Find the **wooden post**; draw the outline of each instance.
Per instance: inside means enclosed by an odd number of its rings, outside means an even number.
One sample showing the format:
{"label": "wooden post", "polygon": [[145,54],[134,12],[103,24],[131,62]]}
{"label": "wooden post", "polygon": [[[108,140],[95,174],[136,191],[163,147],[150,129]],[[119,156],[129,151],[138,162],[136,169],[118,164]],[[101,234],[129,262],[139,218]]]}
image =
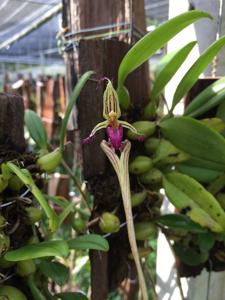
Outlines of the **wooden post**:
{"label": "wooden post", "polygon": [[0,140],[1,148],[18,151],[18,152],[22,152],[25,150],[24,127],[24,103],[22,97],[16,95],[5,93],[0,93]]}
{"label": "wooden post", "polygon": [[[0,159],[1,163],[13,160],[17,160],[26,164],[26,162],[32,161],[32,157],[29,153],[29,160],[25,160],[26,154],[24,153],[25,149],[24,128],[24,104],[22,96],[6,93],[0,93]],[[21,201],[17,201],[16,203],[10,202],[13,204],[8,206],[1,205],[1,216],[5,218],[7,226],[2,229],[2,234],[5,234],[10,240],[10,249],[14,249],[22,247],[28,242],[33,233],[32,227],[26,221],[25,205],[22,209]],[[10,280],[11,285],[19,288],[26,295],[27,299],[32,299],[30,292],[25,286],[20,276],[14,272],[14,276]],[[10,194],[6,189],[6,192],[1,190],[1,197],[2,201],[1,204],[8,202],[9,204],[8,198]],[[6,277],[13,270],[9,268],[1,268],[2,277]],[[18,197],[14,190],[14,197]],[[2,243],[5,238],[1,238]]]}
{"label": "wooden post", "polygon": [[[118,67],[123,57],[130,47],[128,41],[132,40],[129,33],[123,34],[120,31],[114,39],[84,39],[89,35],[103,33],[115,32],[131,24],[141,27],[140,31],[145,31],[143,0],[140,1],[134,0],[135,5],[131,6],[129,0],[97,0],[93,1],[83,0],[70,0],[69,4],[67,0],[63,1],[70,7],[70,30],[75,37],[74,33],[79,32],[80,41],[76,43],[77,55],[77,68],[79,76],[88,70],[92,70],[96,72],[94,76],[97,80],[103,77],[111,78],[116,88]],[[100,131],[96,136],[94,143],[83,147],[83,166],[84,176],[88,181],[91,193],[94,195],[94,208],[92,214],[92,218],[99,216],[104,211],[113,211],[115,208],[122,223],[125,220],[121,196],[117,179],[109,163],[100,148],[100,141],[106,137],[104,131]],[[94,251],[90,251],[91,267],[91,283],[92,289],[91,300],[103,300],[107,299],[108,293],[115,290],[124,279],[128,277],[129,271],[128,253],[130,252],[127,236],[126,228],[123,228],[117,233],[108,238],[110,249],[109,253]],[[94,81],[89,81],[83,90],[78,101],[78,123],[81,138],[85,138],[90,134],[91,130],[98,122],[102,121],[102,99],[105,86],[98,84]],[[142,66],[128,78],[126,84],[130,93],[133,106],[135,111],[139,111],[148,100],[149,86],[148,67]],[[89,231],[98,233],[100,229],[96,226]],[[98,30],[101,26],[111,26],[111,29]],[[142,17],[142,22],[135,22],[140,19]],[[80,33],[85,29],[89,31]],[[128,118],[124,114],[123,118]],[[132,116],[128,119],[132,121]],[[129,299],[133,299],[131,294]],[[128,113],[133,116],[131,111]],[[140,117],[136,114],[136,118]]]}

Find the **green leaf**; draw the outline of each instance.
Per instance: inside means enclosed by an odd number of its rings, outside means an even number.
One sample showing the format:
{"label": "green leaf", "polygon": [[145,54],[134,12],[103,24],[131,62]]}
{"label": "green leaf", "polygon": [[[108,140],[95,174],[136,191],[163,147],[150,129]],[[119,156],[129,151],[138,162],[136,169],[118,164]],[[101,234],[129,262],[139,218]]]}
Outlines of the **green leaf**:
{"label": "green leaf", "polygon": [[123,90],[124,83],[129,73],[133,71],[146,61],[159,49],[178,33],[182,30],[189,25],[193,23],[201,18],[211,18],[211,16],[207,13],[195,10],[193,10],[182,14],[166,22],[153,31],[147,34],[134,45],[128,52],[124,57],[120,65],[118,73],[118,88],[117,92],[120,100],[121,105],[124,109],[128,108],[123,105],[123,99],[120,91]]}
{"label": "green leaf", "polygon": [[[160,126],[163,136],[176,146],[178,148],[189,154],[193,157],[199,160],[204,160],[219,166],[221,168],[225,168],[225,140],[219,133],[203,124],[203,123],[199,121],[189,117],[178,117],[176,118],[172,118],[162,121],[159,126]],[[194,163],[189,163],[192,165]],[[208,167],[210,169],[212,167]]]}
{"label": "green leaf", "polygon": [[75,207],[74,203],[69,203],[63,210],[58,217],[58,225],[59,227],[73,210],[74,212],[74,205]]}
{"label": "green leaf", "polygon": [[87,234],[89,235],[78,236],[77,238],[69,240],[68,243],[70,249],[82,250],[89,249],[105,251],[108,251],[109,249],[109,245],[106,239],[105,240],[102,236],[95,234]]}
{"label": "green leaf", "polygon": [[194,41],[186,45],[178,51],[176,53],[164,66],[160,72],[155,79],[155,81],[151,92],[151,96],[150,97],[152,101],[157,98],[157,97],[162,91],[166,85],[172,78],[182,64],[185,60],[190,52],[196,44],[198,42]]}
{"label": "green leaf", "polygon": [[49,226],[51,230],[51,231],[55,231],[57,229],[58,223],[58,218],[56,214],[53,210],[49,205],[41,191],[36,185],[31,176],[31,175],[28,170],[22,170],[14,164],[8,161],[7,165],[10,169],[10,170],[14,172],[23,183],[28,187],[43,209],[49,219]]}
{"label": "green leaf", "polygon": [[157,223],[164,225],[170,228],[177,229],[179,230],[180,229],[186,230],[190,232],[197,233],[202,233],[207,232],[207,229],[192,221],[187,216],[179,214],[167,214],[169,215],[164,215],[160,217],[157,219]]}
{"label": "green leaf", "polygon": [[213,59],[225,44],[225,37],[222,37],[207,48],[201,55],[197,60],[191,67],[181,80],[175,92],[172,105],[171,110],[172,111],[176,105],[182,98],[191,88],[195,83],[198,80],[199,76]]}
{"label": "green leaf", "polygon": [[214,234],[210,232],[206,232],[208,233],[199,234],[198,237],[197,241],[200,248],[201,252],[207,252],[214,246],[215,240]]}
{"label": "green leaf", "polygon": [[224,101],[225,97],[225,89],[222,90],[208,101],[208,102],[200,107],[196,110],[191,113],[187,114],[184,114],[193,117],[197,117],[205,113],[211,109],[218,105],[222,102]]}
{"label": "green leaf", "polygon": [[184,115],[186,115],[188,116],[197,111],[203,106],[204,106],[213,98],[217,97],[218,94],[225,89],[225,77],[222,77],[222,78],[214,82],[197,95],[188,105],[185,109]]}
{"label": "green leaf", "polygon": [[[217,171],[221,173],[225,171],[225,168],[223,164],[221,164],[211,161],[208,160],[195,157],[193,157],[186,161],[185,160],[185,164],[198,168],[210,169],[211,170]],[[192,176],[193,178],[195,177],[193,176]]]}
{"label": "green leaf", "polygon": [[61,127],[60,132],[60,147],[61,153],[64,149],[64,142],[68,123],[70,115],[75,104],[79,96],[81,91],[86,83],[94,72],[93,71],[89,71],[85,73],[84,73],[77,83],[74,89],[73,90],[70,101],[69,101]]}
{"label": "green leaf", "polygon": [[46,194],[44,194],[45,198],[51,201],[57,205],[58,206],[64,209],[70,205],[72,203],[69,201],[65,198],[61,196],[50,196]]}
{"label": "green leaf", "polygon": [[59,293],[54,296],[54,299],[57,300],[88,300],[88,298],[84,295],[81,293],[69,292],[65,292],[67,293]]}
{"label": "green leaf", "polygon": [[[216,117],[218,117],[224,121],[225,123],[225,101],[222,101],[218,106],[216,113]],[[225,136],[225,130],[223,130],[222,135]]]}
{"label": "green leaf", "polygon": [[153,69],[154,74],[154,78],[158,77],[159,74],[165,67],[174,57],[181,49],[176,49],[178,50],[175,50],[165,54],[158,62],[157,61],[155,66],[154,67],[154,71]]}
{"label": "green leaf", "polygon": [[4,256],[6,260],[11,261],[20,261],[24,260],[33,259],[44,257],[55,256],[66,257],[69,252],[68,243],[62,240],[54,240],[52,241],[47,241],[36,244],[27,245],[21,248],[7,252]]}
{"label": "green leaf", "polygon": [[58,262],[51,262],[43,260],[42,260],[40,264],[38,266],[39,268],[45,276],[50,278],[56,283],[61,286],[63,286],[66,282],[69,276],[69,268],[62,264]]}
{"label": "green leaf", "polygon": [[177,172],[172,172],[163,177],[163,187],[168,198],[171,203],[177,208],[186,214],[194,222],[199,224],[203,227],[208,228],[214,232],[223,232],[225,227],[225,220],[224,218],[225,214],[223,210],[220,206],[217,200],[202,186],[196,181],[190,177],[186,175],[181,174]]}
{"label": "green leaf", "polygon": [[30,135],[40,149],[47,149],[47,134],[45,128],[41,119],[34,111],[27,109],[25,112],[25,124],[28,130]]}
{"label": "green leaf", "polygon": [[216,179],[216,178],[222,174],[222,172],[220,171],[207,168],[203,168],[194,166],[191,165],[186,162],[184,162],[184,163],[176,165],[176,170],[178,170],[180,172],[190,176],[196,180],[202,183],[209,183]]}
{"label": "green leaf", "polygon": [[208,253],[206,252],[198,252],[194,249],[183,245],[180,243],[175,243],[173,247],[176,254],[184,263],[188,265],[193,266],[199,265],[207,261],[208,257]]}
{"label": "green leaf", "polygon": [[144,117],[147,119],[152,117],[152,115],[155,115],[157,107],[157,98],[167,84],[172,78],[184,61],[190,52],[193,48],[195,46],[196,42],[191,42],[181,49],[172,54],[174,55],[169,57],[162,67],[160,71],[157,75],[151,92],[149,104],[145,107],[144,112]]}

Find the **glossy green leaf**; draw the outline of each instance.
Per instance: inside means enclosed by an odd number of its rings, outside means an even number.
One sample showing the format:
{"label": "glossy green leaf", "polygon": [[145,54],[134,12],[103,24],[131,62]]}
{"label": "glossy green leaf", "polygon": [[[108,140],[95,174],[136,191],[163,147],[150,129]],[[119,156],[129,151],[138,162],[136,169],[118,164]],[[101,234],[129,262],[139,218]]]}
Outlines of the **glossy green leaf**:
{"label": "glossy green leaf", "polygon": [[212,84],[207,87],[201,92],[189,103],[185,109],[184,115],[188,115],[187,116],[199,110],[203,106],[204,106],[213,98],[217,97],[218,94],[225,89],[225,77],[222,77],[222,78],[212,83]]}
{"label": "glossy green leaf", "polygon": [[62,264],[58,262],[51,262],[43,260],[42,260],[38,267],[45,276],[52,279],[54,282],[61,286],[65,284],[68,279],[69,275],[69,268]]}
{"label": "glossy green leaf", "polygon": [[[224,101],[220,103],[217,109],[216,116],[217,117],[221,118],[225,123],[225,101]],[[225,76],[224,79],[225,81]]]}
{"label": "glossy green leaf", "polygon": [[185,160],[185,164],[195,167],[200,168],[208,169],[220,172],[221,174],[223,170],[224,172],[225,170],[225,166],[222,164],[207,160],[208,159],[203,159],[195,157],[193,157],[186,161]]}
{"label": "glossy green leaf", "polygon": [[49,241],[41,242],[37,244],[33,244],[27,245],[18,249],[7,252],[4,256],[6,260],[11,261],[19,261],[38,258],[44,257],[55,256],[66,257],[69,252],[68,243],[62,240],[51,240],[53,241]]}
{"label": "glossy green leaf", "polygon": [[82,250],[89,249],[105,251],[108,251],[109,249],[109,245],[106,239],[105,240],[102,236],[95,234],[89,234],[87,235],[79,236],[74,239],[69,240],[68,243],[70,249]]}
{"label": "glossy green leaf", "polygon": [[176,118],[172,118],[162,121],[159,125],[161,129],[163,136],[176,146],[178,148],[191,155],[191,156],[200,160],[204,160],[219,166],[223,168],[225,165],[225,140],[219,133],[203,124],[203,123],[199,121],[189,117],[178,117]]}
{"label": "glossy green leaf", "polygon": [[206,232],[208,233],[199,234],[197,240],[197,242],[200,248],[201,252],[209,252],[207,251],[211,250],[215,243],[215,238],[213,233],[209,232]]}
{"label": "glossy green leaf", "polygon": [[191,248],[181,244],[182,243],[175,243],[175,245],[173,247],[176,254],[184,263],[188,265],[193,266],[199,265],[207,261],[208,257],[208,253],[206,252],[199,252],[193,248]]}
{"label": "glossy green leaf", "polygon": [[186,58],[195,45],[197,43],[195,42],[191,42],[181,49],[177,51],[171,56],[168,58],[167,56],[167,60],[161,68],[160,72],[157,75],[153,84],[153,86],[150,97],[150,101],[148,105],[145,107],[144,112],[144,117],[147,119],[151,118],[156,114],[157,106],[157,98],[163,90],[167,84],[172,78],[175,74]]}
{"label": "glossy green leaf", "polygon": [[157,223],[166,226],[170,228],[180,230],[178,229],[186,230],[190,232],[197,233],[202,233],[207,232],[207,229],[194,222],[190,220],[190,218],[184,215],[178,214],[169,214],[167,215],[163,215],[157,219]]}
{"label": "glossy green leaf", "polygon": [[225,230],[225,213],[224,211],[214,196],[208,191],[202,185],[192,178],[190,176],[182,174],[178,172],[171,172],[166,175],[166,181],[164,180],[163,184],[167,195],[170,201],[177,207],[181,206],[181,208],[185,211],[188,206],[186,213],[194,222],[198,222],[201,226],[209,228],[213,231],[220,232]]}
{"label": "glossy green leaf", "polygon": [[172,78],[177,71],[185,60],[190,52],[196,44],[198,42],[194,41],[186,45],[178,51],[176,53],[164,66],[155,79],[155,81],[152,88],[151,95],[150,97],[152,101],[160,94],[166,85]]}
{"label": "glossy green leaf", "polygon": [[176,170],[177,170],[182,173],[190,176],[196,180],[202,183],[209,183],[216,179],[217,177],[221,175],[222,172],[220,171],[207,168],[193,166],[185,162],[186,163],[178,164],[176,166]]}
{"label": "glossy green leaf", "polygon": [[195,117],[195,118],[205,113],[221,103],[222,102],[224,101],[225,97],[225,89],[224,89],[220,91],[221,92],[217,94],[213,97],[205,104],[200,107],[196,110],[191,113],[185,115],[193,117]]}
{"label": "glossy green leaf", "polygon": [[[164,45],[179,32],[189,25],[195,22],[201,18],[212,18],[208,13],[194,10],[182,14],[166,22],[153,31],[147,34],[134,45],[128,52],[124,57],[120,65],[118,73],[118,90],[117,90],[120,101],[121,106],[126,109],[125,105],[123,105],[123,100],[122,95],[124,83],[129,73],[133,71],[146,61],[159,49]],[[130,105],[127,102],[126,105]]]}
{"label": "glossy green leaf", "polygon": [[54,300],[88,300],[88,298],[84,295],[82,293],[74,292],[66,292],[64,293],[59,293],[54,296]]}
{"label": "glossy green leaf", "polygon": [[157,62],[156,63],[153,70],[155,79],[159,74],[165,67],[174,57],[180,50],[181,49],[177,49],[177,50],[172,51],[163,55],[161,59]]}
{"label": "glossy green leaf", "polygon": [[199,76],[212,61],[213,59],[225,44],[225,37],[222,37],[207,48],[201,55],[197,60],[191,67],[181,80],[176,90],[174,95],[173,100],[171,111],[173,110],[176,105],[182,98],[191,88],[195,83],[198,80]]}
{"label": "glossy green leaf", "polygon": [[79,96],[81,91],[86,83],[94,72],[93,71],[89,71],[85,73],[84,73],[77,83],[73,90],[70,101],[69,101],[61,127],[60,132],[60,148],[62,152],[64,149],[64,143],[67,127],[70,116],[73,108]]}
{"label": "glossy green leaf", "polygon": [[41,119],[34,111],[27,109],[25,112],[25,124],[28,130],[30,135],[40,149],[47,149],[47,134],[45,128]]}

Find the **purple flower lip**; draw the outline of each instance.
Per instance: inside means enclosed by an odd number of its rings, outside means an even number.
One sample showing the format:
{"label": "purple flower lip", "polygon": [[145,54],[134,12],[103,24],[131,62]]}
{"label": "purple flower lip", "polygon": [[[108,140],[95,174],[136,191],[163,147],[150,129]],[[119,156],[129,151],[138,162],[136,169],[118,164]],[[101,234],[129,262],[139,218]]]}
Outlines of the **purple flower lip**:
{"label": "purple flower lip", "polygon": [[124,127],[120,126],[117,128],[115,128],[111,126],[107,126],[106,130],[109,141],[113,149],[114,148],[116,150],[120,150],[122,145],[123,135],[123,128]]}

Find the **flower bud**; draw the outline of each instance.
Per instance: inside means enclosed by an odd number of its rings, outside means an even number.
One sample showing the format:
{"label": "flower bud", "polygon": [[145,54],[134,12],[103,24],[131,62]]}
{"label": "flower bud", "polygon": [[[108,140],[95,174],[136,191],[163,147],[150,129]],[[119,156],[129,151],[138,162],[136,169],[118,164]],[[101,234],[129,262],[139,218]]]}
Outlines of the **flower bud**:
{"label": "flower bud", "polygon": [[159,169],[153,168],[152,169],[143,174],[139,177],[141,183],[143,184],[152,185],[161,183],[163,175],[161,171]]}
{"label": "flower bud", "polygon": [[0,298],[1,300],[3,299],[5,300],[7,298],[9,300],[27,300],[27,297],[18,289],[12,286],[6,285],[4,285],[0,287]]}
{"label": "flower bud", "polygon": [[79,216],[80,217],[76,217],[72,222],[72,228],[79,233],[83,232],[86,228],[87,224],[86,224],[85,220],[84,220]]}
{"label": "flower bud", "polygon": [[145,199],[147,195],[147,192],[145,191],[137,193],[131,195],[131,201],[132,207],[135,207],[141,204]]}
{"label": "flower bud", "polygon": [[[156,123],[151,121],[137,121],[132,124],[131,124],[138,132],[138,134],[144,136],[146,138],[150,136],[155,133],[156,127]],[[127,137],[132,140],[136,140],[138,137],[138,135],[133,132],[130,129],[127,133]]]}
{"label": "flower bud", "polygon": [[135,229],[135,234],[136,240],[144,240],[148,239],[152,237],[155,237],[157,230],[157,228],[155,224],[151,222],[143,222],[139,223],[135,223],[134,225]]}
{"label": "flower bud", "polygon": [[34,273],[35,273],[36,269],[36,266],[33,260],[22,260],[24,261],[19,261],[17,264],[16,270],[19,275],[23,277],[29,276],[30,275]]}
{"label": "flower bud", "polygon": [[119,218],[115,215],[111,213],[107,212],[106,212],[102,214],[100,219],[99,226],[102,232],[105,233],[114,233],[119,231],[120,227],[120,222]]}
{"label": "flower bud", "polygon": [[42,216],[42,210],[41,212],[40,208],[34,207],[30,206],[32,207],[27,207],[26,210],[28,219],[28,223],[31,224],[33,224],[41,220]]}
{"label": "flower bud", "polygon": [[41,157],[37,160],[37,164],[42,171],[49,172],[49,173],[54,171],[60,164],[62,159],[62,154],[59,148],[58,148],[52,152],[49,153]]}
{"label": "flower bud", "polygon": [[150,138],[149,138],[146,140],[145,141],[144,146],[147,153],[149,155],[153,154],[156,150],[160,142],[160,139],[152,137]]}
{"label": "flower bud", "polygon": [[153,165],[152,161],[149,157],[145,156],[138,156],[130,163],[129,168],[129,170],[131,174],[139,175],[144,173],[151,169]]}
{"label": "flower bud", "polygon": [[8,187],[13,191],[20,191],[21,189],[24,185],[24,183],[17,177],[18,176],[13,174],[9,180],[8,183]]}

